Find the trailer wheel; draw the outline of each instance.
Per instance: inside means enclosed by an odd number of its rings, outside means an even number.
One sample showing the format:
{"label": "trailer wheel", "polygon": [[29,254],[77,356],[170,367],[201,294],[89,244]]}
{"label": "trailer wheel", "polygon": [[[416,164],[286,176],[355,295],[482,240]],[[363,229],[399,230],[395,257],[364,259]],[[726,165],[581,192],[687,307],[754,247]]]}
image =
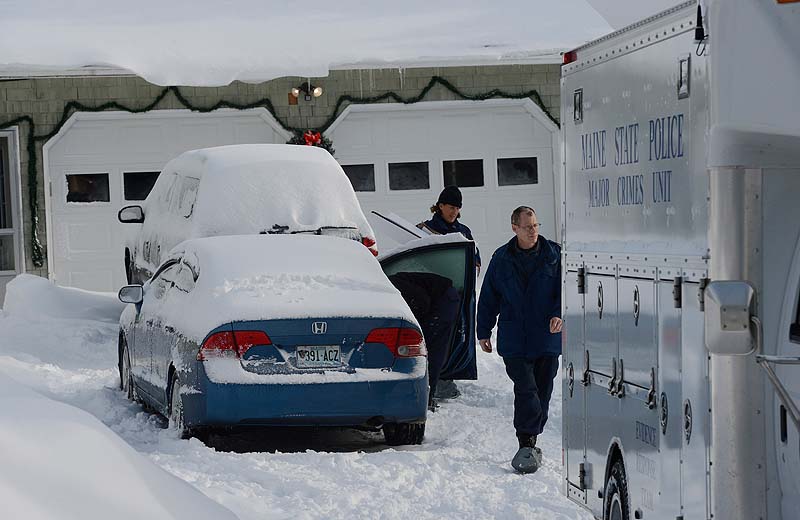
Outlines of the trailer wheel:
{"label": "trailer wheel", "polygon": [[604,496],[605,498],[603,520],[630,520],[628,486],[624,466],[622,460],[617,460],[613,465],[606,483]]}

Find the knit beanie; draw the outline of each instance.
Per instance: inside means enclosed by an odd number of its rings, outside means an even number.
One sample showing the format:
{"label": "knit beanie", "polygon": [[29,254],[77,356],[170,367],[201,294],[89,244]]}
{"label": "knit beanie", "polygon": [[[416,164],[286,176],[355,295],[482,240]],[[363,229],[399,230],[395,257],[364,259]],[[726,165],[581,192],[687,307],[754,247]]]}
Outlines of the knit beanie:
{"label": "knit beanie", "polygon": [[457,186],[452,185],[444,188],[440,194],[437,201],[437,205],[441,203],[445,204],[449,204],[461,208],[462,206],[462,194]]}

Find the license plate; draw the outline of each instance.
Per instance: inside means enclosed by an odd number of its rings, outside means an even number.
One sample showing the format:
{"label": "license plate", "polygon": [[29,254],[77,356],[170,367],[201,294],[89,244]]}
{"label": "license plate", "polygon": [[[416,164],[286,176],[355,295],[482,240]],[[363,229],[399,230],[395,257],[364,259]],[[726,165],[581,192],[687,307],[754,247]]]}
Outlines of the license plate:
{"label": "license plate", "polygon": [[296,350],[297,367],[302,368],[310,368],[337,367],[341,366],[340,355],[340,345],[324,345],[322,346],[298,346]]}

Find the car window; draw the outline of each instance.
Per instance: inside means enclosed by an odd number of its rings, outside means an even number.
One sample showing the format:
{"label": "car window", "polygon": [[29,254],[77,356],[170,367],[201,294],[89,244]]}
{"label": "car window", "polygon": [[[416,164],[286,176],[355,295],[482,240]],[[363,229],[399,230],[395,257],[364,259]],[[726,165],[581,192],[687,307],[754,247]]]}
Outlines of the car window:
{"label": "car window", "polygon": [[172,286],[179,268],[181,264],[175,263],[165,268],[157,274],[156,274],[151,282],[150,289],[152,292],[154,298],[159,299],[163,299],[166,294]]}
{"label": "car window", "polygon": [[414,272],[431,273],[446,277],[452,281],[453,285],[459,292],[464,292],[466,255],[462,247],[444,249],[440,248],[417,252],[413,252],[388,261],[382,265],[387,276],[402,272]]}
{"label": "car window", "polygon": [[199,183],[199,179],[190,177],[185,177],[182,181],[181,191],[178,211],[183,217],[187,218],[191,217],[196,199]]}
{"label": "car window", "polygon": [[170,207],[170,201],[177,182],[178,177],[175,173],[171,173],[168,177],[164,179],[164,183],[165,187],[161,191],[159,199],[160,206],[165,210]]}
{"label": "car window", "polygon": [[191,292],[195,285],[195,281],[196,279],[192,271],[188,265],[182,262],[178,271],[174,277],[174,288],[183,292],[187,293]]}

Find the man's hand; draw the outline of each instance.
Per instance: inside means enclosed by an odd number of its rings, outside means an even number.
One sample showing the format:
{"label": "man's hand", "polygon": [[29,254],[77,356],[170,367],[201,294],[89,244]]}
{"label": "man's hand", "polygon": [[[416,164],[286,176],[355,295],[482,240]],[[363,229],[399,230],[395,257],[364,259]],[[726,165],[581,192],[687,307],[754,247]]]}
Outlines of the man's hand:
{"label": "man's hand", "polygon": [[563,322],[561,318],[557,317],[552,317],[550,321],[549,327],[550,333],[558,333],[562,331]]}
{"label": "man's hand", "polygon": [[482,350],[487,353],[491,353],[493,350],[491,339],[480,339],[479,342],[480,345]]}

